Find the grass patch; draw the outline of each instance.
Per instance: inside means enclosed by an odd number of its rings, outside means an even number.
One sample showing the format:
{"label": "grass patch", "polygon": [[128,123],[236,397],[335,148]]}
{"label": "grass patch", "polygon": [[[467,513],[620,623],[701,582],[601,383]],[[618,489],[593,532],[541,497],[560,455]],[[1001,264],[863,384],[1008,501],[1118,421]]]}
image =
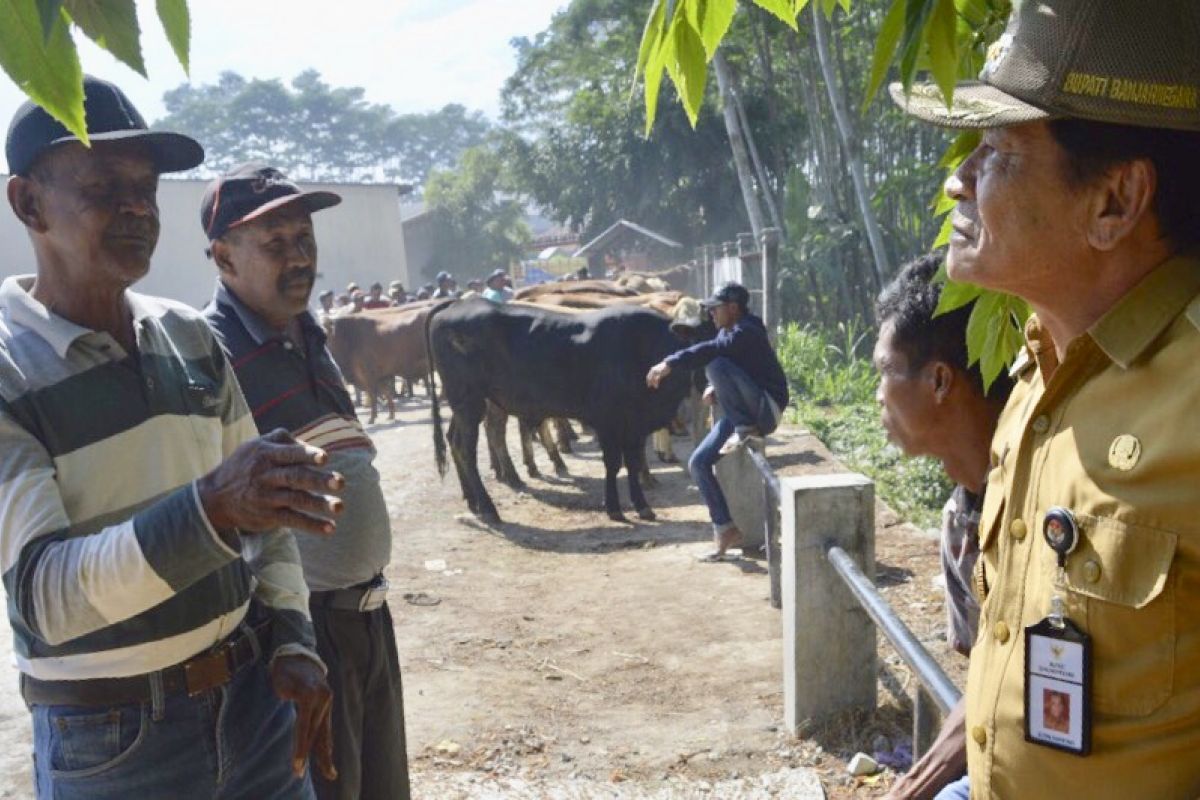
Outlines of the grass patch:
{"label": "grass patch", "polygon": [[777,349],[793,398],[795,420],[809,428],[845,465],[874,479],[880,498],[905,519],[924,528],[939,527],[941,509],[952,488],[939,463],[927,458],[907,458],[886,439],[874,393],[878,381],[868,355],[870,331],[840,323],[836,331],[825,331],[808,326],[789,325],[780,336]]}

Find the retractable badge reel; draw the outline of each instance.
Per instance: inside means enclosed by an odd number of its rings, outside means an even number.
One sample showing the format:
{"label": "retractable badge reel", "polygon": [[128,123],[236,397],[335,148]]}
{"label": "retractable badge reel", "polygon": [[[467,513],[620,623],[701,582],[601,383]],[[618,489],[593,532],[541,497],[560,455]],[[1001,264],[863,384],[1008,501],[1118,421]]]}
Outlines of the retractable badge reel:
{"label": "retractable badge reel", "polygon": [[1025,737],[1026,741],[1083,756],[1091,751],[1091,638],[1066,618],[1064,594],[1070,589],[1066,569],[1069,557],[1079,545],[1080,533],[1074,514],[1068,509],[1055,506],[1046,512],[1043,524],[1043,539],[1056,555],[1057,566],[1049,613],[1045,619],[1025,629]]}

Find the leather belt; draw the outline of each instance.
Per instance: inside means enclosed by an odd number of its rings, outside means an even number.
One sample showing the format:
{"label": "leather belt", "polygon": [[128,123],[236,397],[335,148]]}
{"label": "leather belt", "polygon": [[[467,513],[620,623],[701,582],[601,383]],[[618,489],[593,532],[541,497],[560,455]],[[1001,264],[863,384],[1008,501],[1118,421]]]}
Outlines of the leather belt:
{"label": "leather belt", "polygon": [[310,592],[310,607],[333,610],[365,612],[375,611],[384,604],[389,584],[386,578],[381,574],[369,581],[348,588],[324,591]]}
{"label": "leather belt", "polygon": [[[195,695],[225,685],[240,671],[257,660],[269,642],[271,623],[267,620],[249,629],[255,640],[244,630],[237,631],[219,645],[184,662],[160,670],[164,697],[182,694]],[[88,707],[103,707],[152,701],[152,677],[157,673],[146,673],[129,677],[55,681],[41,680],[22,674],[20,678],[21,693],[27,705],[68,705]]]}

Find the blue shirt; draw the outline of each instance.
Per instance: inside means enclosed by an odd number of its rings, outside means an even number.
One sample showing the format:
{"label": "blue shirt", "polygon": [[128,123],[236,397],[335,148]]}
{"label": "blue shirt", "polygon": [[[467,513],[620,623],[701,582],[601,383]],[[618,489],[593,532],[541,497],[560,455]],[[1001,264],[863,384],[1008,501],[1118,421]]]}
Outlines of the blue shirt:
{"label": "blue shirt", "polygon": [[789,393],[786,377],[767,336],[765,328],[760,318],[747,312],[736,324],[729,328],[720,329],[714,339],[700,342],[667,358],[666,363],[672,368],[696,369],[703,367],[716,358],[722,357],[728,358],[746,372],[750,379],[771,397],[781,411],[788,405]]}

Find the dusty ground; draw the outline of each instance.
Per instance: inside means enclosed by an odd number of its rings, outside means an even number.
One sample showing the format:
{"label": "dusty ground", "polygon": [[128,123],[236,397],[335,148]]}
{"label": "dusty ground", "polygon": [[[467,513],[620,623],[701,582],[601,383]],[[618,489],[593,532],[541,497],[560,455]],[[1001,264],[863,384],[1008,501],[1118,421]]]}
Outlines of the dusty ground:
{"label": "dusty ground", "polygon": [[[798,797],[813,768],[830,798],[880,796],[893,777],[887,771],[869,779],[850,779],[844,765],[853,752],[903,742],[910,726],[904,692],[912,678],[885,645],[881,646],[880,708],[875,714],[837,720],[796,739],[782,731],[780,614],[769,606],[765,561],[707,564],[696,561],[710,546],[706,515],[697,493],[680,466],[654,465],[660,486],[648,493],[660,521],[623,524],[610,521],[601,510],[602,467],[589,439],[568,460],[573,478],[532,480],[524,493],[514,492],[485,477],[505,524],[488,530],[467,517],[456,479],[436,476],[426,403],[410,401],[394,423],[382,421],[371,430],[380,450],[379,465],[397,537],[389,576],[405,685],[410,761],[417,798],[548,797]],[[960,683],[964,665],[945,646],[935,541],[880,508],[876,579],[901,615]],[[29,720],[16,689],[16,673],[7,665],[0,674],[0,722],[9,746],[0,751],[0,798],[31,796]],[[819,442],[793,431],[787,436],[806,453],[788,472],[836,469]],[[0,625],[0,648],[11,648],[9,627]],[[676,453],[686,456],[685,440],[675,439]]]}

